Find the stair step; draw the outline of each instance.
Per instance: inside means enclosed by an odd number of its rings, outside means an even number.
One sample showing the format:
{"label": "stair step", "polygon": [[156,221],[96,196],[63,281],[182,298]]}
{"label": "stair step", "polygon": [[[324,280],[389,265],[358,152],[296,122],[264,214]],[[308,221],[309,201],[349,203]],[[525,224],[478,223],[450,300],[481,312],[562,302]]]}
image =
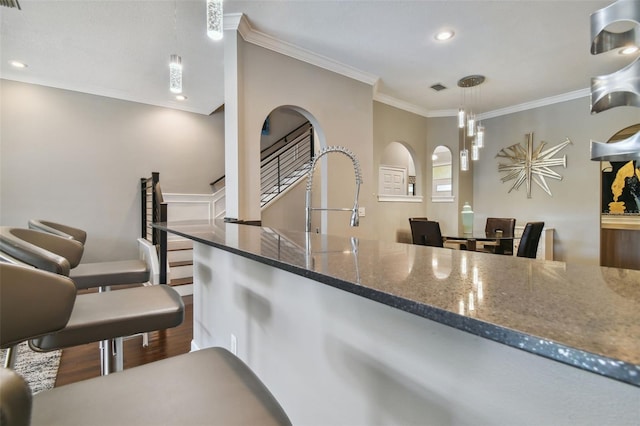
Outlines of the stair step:
{"label": "stair step", "polygon": [[193,266],[194,265],[190,264],[185,265],[170,267],[169,276],[170,279],[183,278],[193,276]]}
{"label": "stair step", "polygon": [[180,278],[172,279],[169,284],[171,286],[178,286],[182,285],[193,284],[193,277],[186,277],[184,278]]}
{"label": "stair step", "polygon": [[168,240],[167,245],[167,249],[168,251],[191,250],[193,247],[193,243],[191,240],[185,239],[182,239],[178,240]]}
{"label": "stair step", "polygon": [[176,251],[167,251],[167,259],[169,263],[187,261],[192,262],[193,258],[193,250],[180,250]]}
{"label": "stair step", "polygon": [[176,267],[185,266],[189,266],[193,265],[193,261],[191,260],[184,260],[182,261],[175,261],[169,262],[169,265],[171,268]]}

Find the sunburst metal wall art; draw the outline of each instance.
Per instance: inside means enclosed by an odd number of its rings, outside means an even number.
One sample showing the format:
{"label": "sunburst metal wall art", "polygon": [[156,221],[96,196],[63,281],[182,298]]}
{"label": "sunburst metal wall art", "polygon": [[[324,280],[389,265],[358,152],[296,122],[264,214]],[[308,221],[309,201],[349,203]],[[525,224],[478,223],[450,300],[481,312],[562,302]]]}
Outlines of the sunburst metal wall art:
{"label": "sunburst metal wall art", "polygon": [[500,150],[496,157],[510,159],[510,164],[499,163],[498,168],[498,172],[506,172],[507,174],[501,178],[502,183],[512,180],[516,180],[508,192],[510,193],[514,189],[518,189],[522,184],[526,182],[527,190],[527,198],[531,198],[531,183],[534,182],[544,190],[548,195],[553,196],[545,179],[550,178],[562,180],[562,176],[556,172],[550,169],[550,167],[559,166],[566,168],[566,155],[560,158],[551,158],[572,142],[568,138],[557,146],[544,150],[546,143],[542,141],[534,151],[533,144],[533,133],[526,134],[526,145],[520,144],[515,144]]}

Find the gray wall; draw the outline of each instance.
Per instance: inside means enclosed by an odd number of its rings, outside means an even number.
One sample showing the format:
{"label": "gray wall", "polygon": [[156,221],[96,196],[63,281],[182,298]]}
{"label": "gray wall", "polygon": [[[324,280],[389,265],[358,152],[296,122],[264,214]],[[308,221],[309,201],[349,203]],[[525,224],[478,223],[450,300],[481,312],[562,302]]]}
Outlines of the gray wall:
{"label": "gray wall", "polygon": [[296,111],[286,108],[277,108],[268,115],[269,119],[269,132],[265,135],[261,135],[260,149],[263,150],[267,148],[307,121],[307,119]]}
{"label": "gray wall", "polygon": [[[399,142],[408,149],[413,158],[416,171],[417,195],[421,195],[426,198],[428,183],[429,182],[426,171],[427,159],[427,122],[425,118],[379,102],[373,102],[373,144],[374,160],[372,174],[374,181],[374,192],[377,192],[377,180],[379,166],[384,164],[385,151],[391,142]],[[376,201],[374,205],[378,219],[378,239],[386,241],[392,241],[411,242],[408,218],[422,216],[426,214],[424,201],[420,203],[402,202],[384,202]]]}
{"label": "gray wall", "polygon": [[[463,201],[470,201],[475,212],[475,226],[483,228],[487,216],[514,216],[519,224],[541,219],[556,230],[555,259],[597,264],[599,260],[600,163],[589,161],[589,139],[605,141],[617,131],[638,121],[637,109],[619,108],[592,116],[585,98],[485,120],[487,144],[472,171],[461,174],[458,170],[457,130],[454,118],[426,118],[374,101],[370,122],[362,100],[345,107],[359,111],[335,122],[333,111],[319,105],[331,105],[332,97],[310,100],[298,91],[263,92],[265,85],[256,84],[252,95],[257,100],[250,109],[257,146],[262,119],[279,105],[297,105],[315,114],[321,133],[330,133],[327,144],[343,144],[354,150],[362,162],[365,182],[360,199],[367,213],[359,229],[344,228],[349,218],[339,213],[328,214],[339,227],[364,237],[405,242],[409,231],[407,217],[425,215],[440,221],[444,232],[456,232]],[[1,120],[0,225],[25,226],[28,219],[38,217],[76,225],[90,232],[84,261],[121,259],[136,256],[135,240],[139,231],[139,178],[159,170],[164,192],[193,193],[210,193],[208,183],[224,173],[223,115],[204,116],[107,98],[9,81],[0,80]],[[510,184],[501,184],[495,156],[500,149],[524,141],[525,134],[533,130],[535,147],[543,140],[553,147],[568,137],[574,142],[560,153],[568,158],[567,168],[553,168],[564,176],[562,181],[548,180],[553,197],[534,186],[531,199],[527,199],[524,187],[509,194]],[[423,203],[381,203],[375,199],[377,170],[385,148],[392,141],[401,142],[412,151],[418,174],[418,194],[425,197]],[[430,189],[431,152],[439,144],[449,146],[453,154],[455,203],[432,203]],[[289,200],[276,204],[262,215],[266,226],[303,228],[303,190],[293,190]],[[348,86],[358,98],[366,97],[366,86],[356,83],[350,87],[343,78],[288,58],[289,66],[303,74],[309,67],[312,80],[321,77],[340,92]],[[339,163],[330,183],[331,195],[337,199],[332,205],[350,205],[353,194],[352,186],[339,183],[352,181],[352,169]],[[250,51],[257,50],[256,61],[266,54],[275,64],[283,56],[252,46]],[[350,131],[351,138],[339,135],[353,123],[359,123],[357,132]],[[366,125],[372,129],[371,139],[367,137]]]}
{"label": "gray wall", "polygon": [[[600,162],[590,161],[590,140],[606,141],[619,130],[637,122],[640,118],[637,109],[627,107],[614,109],[590,116],[589,98],[579,99],[485,120],[486,140],[480,160],[474,164],[473,207],[475,214],[474,226],[483,228],[487,216],[514,217],[519,225],[524,225],[527,221],[544,220],[547,227],[555,228],[555,242],[554,252],[556,260],[599,264],[600,229]],[[548,196],[538,185],[532,185],[532,199],[527,198],[525,184],[517,191],[508,192],[513,182],[501,184],[502,174],[498,173],[498,162],[507,160],[494,158],[500,149],[518,143],[525,143],[525,134],[534,131],[534,149],[543,141],[547,143],[546,148],[556,146],[567,138],[573,142],[553,158],[567,156],[567,168],[555,167],[551,168],[563,176],[563,180],[546,179],[553,196]]]}
{"label": "gray wall", "polygon": [[191,193],[210,193],[209,182],[224,174],[223,114],[206,116],[85,94],[4,80],[0,80],[0,101],[2,106],[0,126],[0,181],[0,225],[26,227],[28,219],[37,218],[57,221],[85,229],[89,234],[83,261],[116,260],[137,257],[136,239],[140,232],[140,204],[139,179],[159,171],[164,192]]}
{"label": "gray wall", "polygon": [[[374,204],[371,143],[372,139],[372,90],[371,86],[249,43],[242,42],[242,80],[243,112],[242,123],[246,146],[258,147],[260,143],[260,131],[265,117],[276,108],[286,106],[299,111],[311,121],[318,135],[316,147],[327,145],[338,145],[346,147],[354,152],[361,164],[364,182],[360,194],[360,205],[369,208]],[[331,207],[352,207],[355,184],[353,167],[347,157],[340,155],[331,155],[327,161],[330,172],[327,177],[328,198],[327,205]],[[376,238],[377,234],[375,217],[369,214],[361,220],[359,228],[349,228],[349,213],[331,211],[328,215],[328,225],[322,232],[347,234],[357,236]],[[246,165],[251,168],[248,174],[254,181],[244,196],[259,197],[259,180],[257,156],[247,155]],[[316,174],[314,180],[314,197],[320,194],[320,175]],[[319,214],[314,214],[313,229],[319,226]],[[319,206],[319,202],[314,202],[314,206]]]}

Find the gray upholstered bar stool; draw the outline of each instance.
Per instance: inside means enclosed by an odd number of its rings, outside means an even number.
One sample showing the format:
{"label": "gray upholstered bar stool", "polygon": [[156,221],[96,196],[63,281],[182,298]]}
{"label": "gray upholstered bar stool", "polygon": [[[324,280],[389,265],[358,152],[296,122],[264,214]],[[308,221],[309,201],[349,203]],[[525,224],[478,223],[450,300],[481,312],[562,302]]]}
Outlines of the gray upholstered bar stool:
{"label": "gray upholstered bar stool", "polygon": [[[236,425],[291,425],[290,420],[276,399],[255,374],[239,359],[223,348],[209,348],[129,369],[121,373],[87,380],[41,392],[32,397],[28,386],[22,377],[10,369],[0,368],[0,416],[3,425],[131,425],[154,424],[188,425],[205,424]],[[64,328],[68,318],[73,317],[75,288],[71,280],[66,277],[34,269],[0,263],[0,347],[8,347],[44,334],[50,334]]]}
{"label": "gray upholstered bar stool", "polygon": [[[106,375],[113,371],[121,371],[124,365],[123,358],[122,341],[124,337],[174,327],[182,323],[184,316],[184,306],[181,296],[173,289],[165,285],[156,285],[123,289],[111,292],[82,294],[77,296],[74,310],[66,327],[58,332],[37,338],[30,341],[31,348],[38,351],[49,351],[89,343],[106,341],[101,345],[101,373]],[[80,243],[54,235],[26,229],[3,227],[0,230],[0,250],[15,259],[39,269],[61,275],[69,274],[69,262],[65,256],[74,256],[79,249]],[[115,348],[115,366],[111,366],[112,348]],[[40,247],[28,242],[37,237]]]}
{"label": "gray upholstered bar stool", "polygon": [[[80,263],[83,252],[81,252],[79,257],[70,259],[70,271],[68,275],[75,282],[78,289],[99,288],[103,289],[108,286],[145,283],[151,280],[148,262],[140,259],[135,259],[119,261],[88,263]],[[55,222],[31,219],[28,223],[29,229],[40,231],[76,241],[84,246],[88,234],[83,230]],[[37,245],[37,242],[32,242]]]}
{"label": "gray upholstered bar stool", "polygon": [[[37,251],[36,247],[43,248],[66,258],[69,264],[69,271],[64,264],[61,270],[51,271],[70,276],[78,289],[86,289],[97,288],[101,291],[109,290],[111,286],[150,283],[157,284],[159,272],[158,257],[154,247],[145,240],[139,239],[138,243],[141,253],[141,259],[92,263],[80,263],[84,250],[84,243],[87,237],[87,233],[80,229],[49,221],[29,220],[29,229],[11,228],[10,232],[6,230],[0,231],[0,245],[3,240],[8,241],[9,247],[3,251],[13,251],[11,246],[18,247],[19,252],[32,251]],[[142,343],[144,347],[148,346],[148,333],[142,333]],[[104,353],[107,354],[109,341],[100,343]],[[121,344],[121,340],[116,340],[114,344]],[[113,348],[117,352],[123,348]],[[61,243],[60,238],[67,240]],[[52,234],[58,238],[51,238]]]}

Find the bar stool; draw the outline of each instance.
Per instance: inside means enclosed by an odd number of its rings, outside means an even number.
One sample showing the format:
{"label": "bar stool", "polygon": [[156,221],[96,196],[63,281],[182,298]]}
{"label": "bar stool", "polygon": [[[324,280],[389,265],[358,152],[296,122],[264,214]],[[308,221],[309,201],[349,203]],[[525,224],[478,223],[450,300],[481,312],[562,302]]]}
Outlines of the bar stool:
{"label": "bar stool", "polygon": [[[121,373],[92,379],[44,391],[32,396],[27,383],[16,372],[6,368],[0,369],[0,419],[8,425],[130,425],[155,424],[291,425],[289,418],[274,396],[245,363],[223,348],[209,348],[128,369]],[[75,286],[69,278],[40,270],[8,264],[0,264],[0,347],[8,347],[44,334],[49,335],[69,326],[66,322],[73,315],[77,302]]]}
{"label": "bar stool", "polygon": [[[184,316],[184,306],[181,296],[167,285],[154,285],[124,289],[109,292],[82,294],[77,296],[74,310],[66,327],[58,332],[30,340],[29,344],[32,349],[38,351],[49,351],[94,342],[101,342],[101,374],[106,375],[113,371],[121,371],[124,365],[122,343],[124,337],[174,327],[182,323]],[[22,262],[42,270],[62,275],[68,274],[70,263],[66,256],[71,256],[74,263],[81,244],[73,240],[29,229],[2,227],[0,231],[0,251]],[[115,348],[115,366],[111,365],[112,348]],[[30,243],[37,240],[40,246]]]}
{"label": "bar stool", "polygon": [[[150,274],[150,269],[148,263],[141,259],[136,259],[120,261],[89,263],[80,263],[82,252],[78,258],[70,259],[70,268],[69,277],[75,282],[78,289],[100,288],[105,291],[105,284],[112,286],[119,285],[144,283],[153,278]],[[76,241],[84,246],[88,234],[83,230],[55,222],[31,219],[28,223],[29,229],[35,230]],[[33,243],[38,245],[37,238]]]}

